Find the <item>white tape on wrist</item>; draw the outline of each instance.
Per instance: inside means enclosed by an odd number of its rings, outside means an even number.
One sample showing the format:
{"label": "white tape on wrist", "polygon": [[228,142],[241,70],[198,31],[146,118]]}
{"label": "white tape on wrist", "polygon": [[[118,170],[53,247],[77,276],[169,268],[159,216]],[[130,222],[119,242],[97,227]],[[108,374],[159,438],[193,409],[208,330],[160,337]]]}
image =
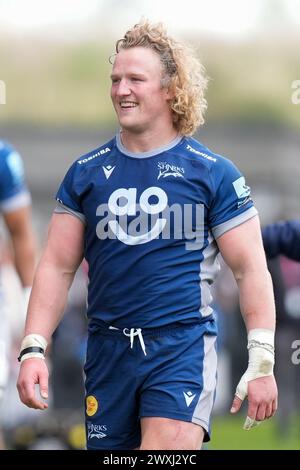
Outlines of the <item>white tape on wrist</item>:
{"label": "white tape on wrist", "polygon": [[[249,358],[248,367],[241,379],[236,389],[235,395],[239,397],[243,401],[248,394],[248,382],[257,378],[273,375],[274,361],[274,331],[267,329],[254,329],[249,331],[248,336],[248,343],[247,347],[249,352]],[[243,428],[245,430],[249,430],[259,425],[261,421],[257,421],[247,416]]]}
{"label": "white tape on wrist", "polygon": [[[45,352],[47,347],[47,343],[46,339],[42,336],[38,334],[30,334],[25,336],[22,342],[20,352],[19,361],[22,363],[24,360],[36,357],[36,358],[40,358],[45,359]],[[37,351],[32,351],[31,349],[36,350]],[[28,350],[28,352],[24,351]]]}
{"label": "white tape on wrist", "polygon": [[242,400],[244,400],[248,393],[248,382],[257,378],[273,375],[274,361],[274,331],[266,329],[254,329],[249,331],[248,338],[248,342],[249,358],[248,367],[241,379],[236,390],[236,395]]}

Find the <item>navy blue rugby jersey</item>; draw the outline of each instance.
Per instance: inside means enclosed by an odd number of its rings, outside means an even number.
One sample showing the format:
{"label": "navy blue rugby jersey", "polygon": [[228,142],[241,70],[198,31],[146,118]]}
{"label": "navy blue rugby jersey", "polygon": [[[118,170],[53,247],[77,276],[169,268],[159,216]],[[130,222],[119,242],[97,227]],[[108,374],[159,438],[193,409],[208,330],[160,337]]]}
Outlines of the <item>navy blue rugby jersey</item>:
{"label": "navy blue rugby jersey", "polygon": [[56,212],[67,212],[79,218],[85,225],[85,238],[84,255],[89,265],[88,318],[100,319],[113,326],[135,328],[158,327],[178,322],[206,320],[212,316],[210,287],[219,269],[217,257],[218,248],[215,240],[225,232],[258,214],[250,197],[250,190],[241,174],[231,161],[213,153],[193,138],[178,137],[167,146],[143,153],[132,153],[123,147],[119,134],[109,142],[75,161],[67,173],[58,191]]}
{"label": "navy blue rugby jersey", "polygon": [[271,259],[280,255],[283,255],[295,261],[300,262],[300,220],[288,220],[286,221],[279,221],[265,226],[262,230],[262,234],[265,251],[267,258]]}
{"label": "navy blue rugby jersey", "polygon": [[28,205],[30,202],[30,195],[25,183],[23,163],[19,153],[8,143],[0,140],[0,211],[4,213],[12,211]]}

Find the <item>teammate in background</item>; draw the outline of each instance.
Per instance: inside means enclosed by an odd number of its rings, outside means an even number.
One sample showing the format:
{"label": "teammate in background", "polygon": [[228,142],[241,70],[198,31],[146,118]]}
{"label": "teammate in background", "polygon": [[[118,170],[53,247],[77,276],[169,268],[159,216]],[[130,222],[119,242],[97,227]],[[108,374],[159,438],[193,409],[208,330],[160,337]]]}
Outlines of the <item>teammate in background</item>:
{"label": "teammate in background", "polygon": [[280,221],[266,226],[262,229],[263,241],[266,254],[269,259],[273,258],[279,255],[283,255],[295,261],[300,261],[300,220],[290,220],[288,221]]}
{"label": "teammate in background", "polygon": [[[10,144],[0,140],[0,207],[3,218],[11,239],[14,253],[14,260],[16,269],[23,287],[24,305],[24,310],[26,310],[33,279],[35,256],[35,250],[33,233],[31,225],[31,201],[30,194],[26,186],[24,179],[23,163],[20,156]],[[10,323],[9,314],[5,308],[5,294],[1,285],[1,271],[0,274],[0,298],[1,302],[0,311],[0,319],[1,323],[0,334],[0,402],[8,379],[9,371],[10,335],[9,327]]]}
{"label": "teammate in background", "polygon": [[300,220],[289,220],[276,222],[265,226],[262,231],[264,246],[268,261],[268,265],[273,281],[277,314],[277,324],[276,347],[279,353],[276,368],[276,373],[278,380],[278,386],[282,399],[280,403],[277,419],[277,429],[281,439],[290,437],[293,427],[293,419],[300,409],[299,391],[300,387],[300,372],[299,367],[293,360],[293,353],[300,336],[300,315],[299,300],[300,278]]}
{"label": "teammate in background", "polygon": [[20,355],[21,365],[18,386],[21,401],[31,408],[46,409],[46,402],[35,395],[34,383],[39,383],[42,399],[48,397],[48,373],[44,358],[46,347],[61,318],[70,285],[83,256],[89,264],[89,284],[88,303],[89,333],[86,364],[86,428],[88,449],[197,449],[210,437],[210,417],[214,400],[217,361],[215,343],[217,331],[214,312],[211,307],[210,287],[218,270],[217,255],[219,251],[233,271],[239,287],[241,308],[248,331],[249,366],[238,386],[231,412],[237,412],[248,393],[248,415],[245,425],[246,429],[274,415],[277,407],[277,389],[273,374],[275,313],[271,280],[267,270],[258,217],[243,176],[230,161],[212,152],[191,136],[204,121],[206,79],[201,65],[190,50],[167,35],[162,24],[152,25],[146,21],[136,25],[117,42],[111,77],[111,98],[122,130],[110,141],[75,161],[65,177],[57,193],[58,204],[51,222],[47,245],[36,273]]}

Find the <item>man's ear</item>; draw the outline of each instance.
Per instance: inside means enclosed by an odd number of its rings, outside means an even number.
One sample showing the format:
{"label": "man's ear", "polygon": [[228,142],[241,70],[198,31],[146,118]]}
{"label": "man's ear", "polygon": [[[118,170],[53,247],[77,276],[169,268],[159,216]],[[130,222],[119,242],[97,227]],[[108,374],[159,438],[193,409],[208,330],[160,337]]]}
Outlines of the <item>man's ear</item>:
{"label": "man's ear", "polygon": [[173,91],[169,89],[167,89],[166,92],[166,97],[168,101],[171,101],[175,96],[175,95],[174,91]]}
{"label": "man's ear", "polygon": [[169,86],[172,84],[169,84],[165,89],[165,96],[167,101],[168,101],[172,100],[175,96],[175,92],[172,86]]}
{"label": "man's ear", "polygon": [[174,79],[166,76],[162,78],[162,80],[161,84],[164,91],[165,99],[168,101],[172,100],[175,96],[175,94]]}

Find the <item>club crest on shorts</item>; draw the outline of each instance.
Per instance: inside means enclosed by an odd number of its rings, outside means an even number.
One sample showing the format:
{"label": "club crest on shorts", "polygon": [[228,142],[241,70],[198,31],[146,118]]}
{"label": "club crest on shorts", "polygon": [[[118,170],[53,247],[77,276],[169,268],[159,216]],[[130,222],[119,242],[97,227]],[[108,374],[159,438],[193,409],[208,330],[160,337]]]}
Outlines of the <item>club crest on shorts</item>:
{"label": "club crest on shorts", "polygon": [[98,409],[98,402],[96,398],[93,396],[91,395],[86,397],[86,413],[88,416],[92,416],[95,415]]}

